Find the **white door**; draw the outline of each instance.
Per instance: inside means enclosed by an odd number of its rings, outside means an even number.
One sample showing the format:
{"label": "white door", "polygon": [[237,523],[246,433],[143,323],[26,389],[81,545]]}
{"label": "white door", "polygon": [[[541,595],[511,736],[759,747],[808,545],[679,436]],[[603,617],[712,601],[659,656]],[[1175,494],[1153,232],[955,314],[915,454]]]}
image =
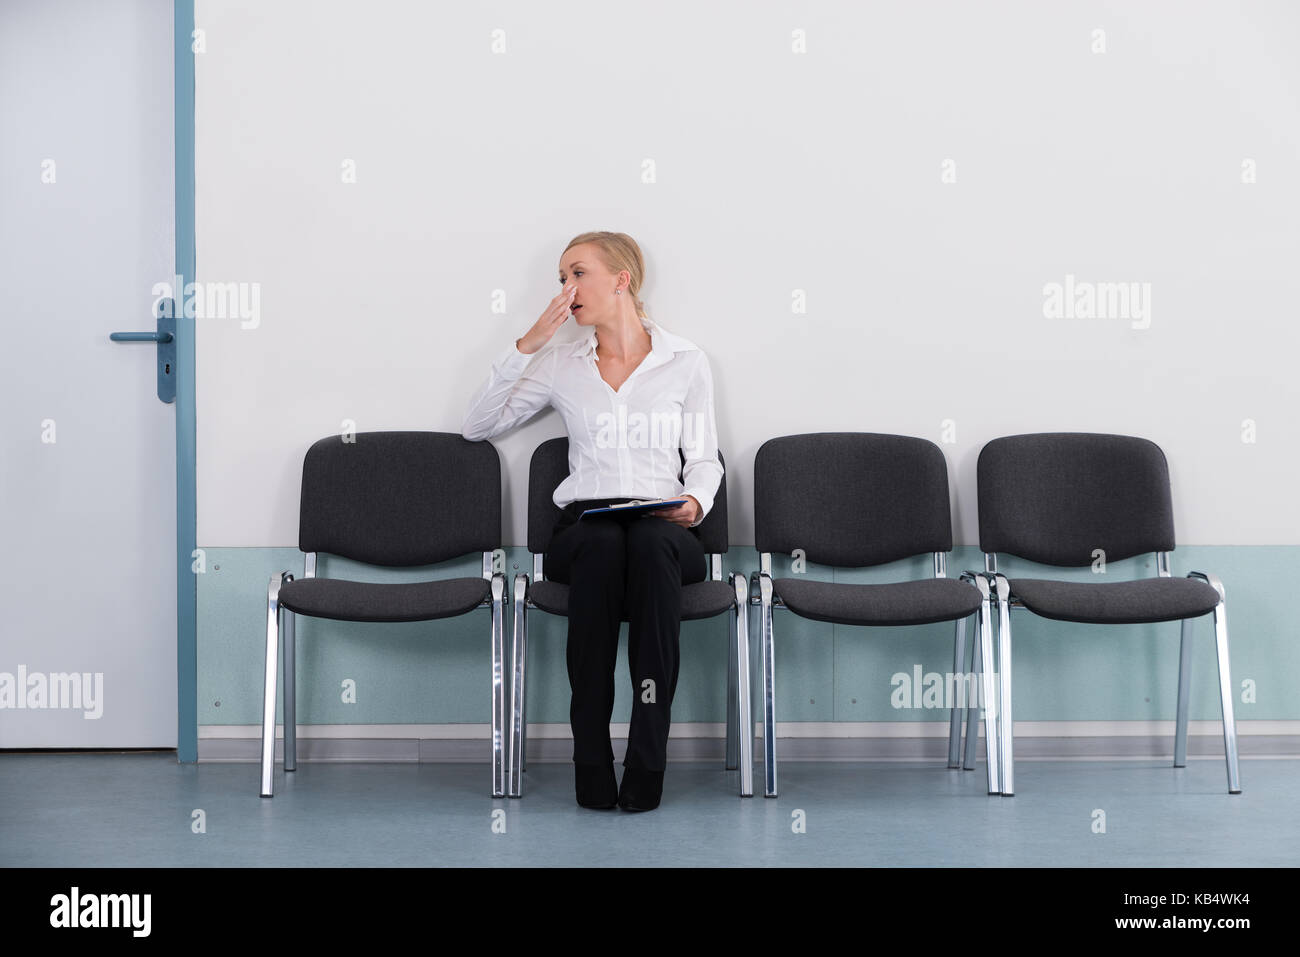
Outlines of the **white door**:
{"label": "white door", "polygon": [[175,555],[175,406],[158,399],[155,344],[109,341],[111,331],[154,331],[153,284],[170,280],[174,269],[174,195],[172,6],[169,0],[2,0],[0,9],[0,306],[3,316],[0,387],[5,426],[0,435],[0,748],[177,747],[177,713]]}

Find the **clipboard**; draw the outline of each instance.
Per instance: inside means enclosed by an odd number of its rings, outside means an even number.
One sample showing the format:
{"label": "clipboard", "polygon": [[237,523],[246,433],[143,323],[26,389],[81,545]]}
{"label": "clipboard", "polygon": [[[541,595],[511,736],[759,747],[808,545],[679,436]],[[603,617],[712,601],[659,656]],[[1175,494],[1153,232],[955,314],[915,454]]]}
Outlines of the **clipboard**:
{"label": "clipboard", "polygon": [[655,510],[686,504],[687,499],[671,499],[669,500],[636,500],[600,508],[584,510],[579,516],[579,520],[592,516],[614,513],[623,514],[645,514]]}

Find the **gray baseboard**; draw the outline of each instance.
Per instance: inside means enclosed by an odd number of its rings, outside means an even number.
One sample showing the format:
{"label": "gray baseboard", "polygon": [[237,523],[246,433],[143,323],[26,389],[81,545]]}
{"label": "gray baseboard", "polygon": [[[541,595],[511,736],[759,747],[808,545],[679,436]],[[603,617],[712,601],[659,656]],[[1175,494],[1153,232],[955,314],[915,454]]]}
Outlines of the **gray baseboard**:
{"label": "gray baseboard", "polygon": [[[297,755],[299,761],[343,762],[476,763],[490,760],[488,742],[480,738],[298,738]],[[948,741],[940,737],[794,737],[778,739],[778,756],[781,761],[848,761],[905,760],[946,762]],[[1167,735],[1117,735],[1113,736],[1017,737],[1015,747],[1016,760],[1089,759],[1173,759],[1173,738]],[[198,754],[199,762],[256,762],[260,760],[260,738],[200,738]],[[721,737],[688,737],[669,740],[669,761],[722,762],[726,744]],[[1300,735],[1274,735],[1239,735],[1238,746],[1240,756],[1300,756]],[[527,741],[528,762],[568,762],[573,758],[570,738],[537,738]],[[1188,735],[1188,756],[1224,757],[1222,735]],[[621,762],[627,739],[612,738],[616,760]],[[277,739],[276,760],[282,760],[282,740]],[[761,763],[762,743],[755,743],[756,759]],[[983,761],[983,738],[978,748]]]}

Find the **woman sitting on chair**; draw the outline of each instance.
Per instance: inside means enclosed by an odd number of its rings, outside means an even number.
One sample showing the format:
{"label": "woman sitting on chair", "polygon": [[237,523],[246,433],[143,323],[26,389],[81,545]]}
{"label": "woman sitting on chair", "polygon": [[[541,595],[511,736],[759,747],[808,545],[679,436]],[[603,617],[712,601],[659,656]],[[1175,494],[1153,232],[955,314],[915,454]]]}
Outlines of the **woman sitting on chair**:
{"label": "woman sitting on chair", "polygon": [[[705,556],[697,527],[710,510],[724,472],[718,458],[711,372],[706,355],[690,341],[672,334],[649,319],[637,294],[645,273],[640,247],[626,233],[592,232],[576,236],[564,250],[558,271],[562,289],[536,323],[494,361],[490,376],[471,401],[461,432],[469,440],[489,439],[521,423],[550,404],[563,416],[569,438],[569,476],[556,488],[552,501],[564,510],[543,560],[545,578],[570,585],[566,660],[572,695],[570,711],[577,801],[582,807],[642,811],[655,809],[661,800],[672,702],[678,678],[682,586],[706,579]],[[621,620],[629,620],[628,656],[633,702],[621,787],[616,777],[609,728],[615,695],[613,677]],[[628,514],[608,513],[579,520],[582,511],[636,499],[685,499],[679,506]],[[590,333],[574,342],[550,342],[569,314]]]}

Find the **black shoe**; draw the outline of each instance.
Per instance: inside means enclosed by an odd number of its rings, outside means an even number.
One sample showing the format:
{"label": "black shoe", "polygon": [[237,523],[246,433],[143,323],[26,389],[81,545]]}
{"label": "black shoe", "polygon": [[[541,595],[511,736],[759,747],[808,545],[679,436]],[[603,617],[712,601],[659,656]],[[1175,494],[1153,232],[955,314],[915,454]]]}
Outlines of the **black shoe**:
{"label": "black shoe", "polygon": [[665,772],[626,766],[618,795],[618,806],[627,811],[648,811],[656,809],[660,803]]}
{"label": "black shoe", "polygon": [[612,762],[600,765],[588,765],[575,763],[575,786],[577,803],[581,806],[593,809],[611,809],[615,807],[618,799],[618,784]]}

